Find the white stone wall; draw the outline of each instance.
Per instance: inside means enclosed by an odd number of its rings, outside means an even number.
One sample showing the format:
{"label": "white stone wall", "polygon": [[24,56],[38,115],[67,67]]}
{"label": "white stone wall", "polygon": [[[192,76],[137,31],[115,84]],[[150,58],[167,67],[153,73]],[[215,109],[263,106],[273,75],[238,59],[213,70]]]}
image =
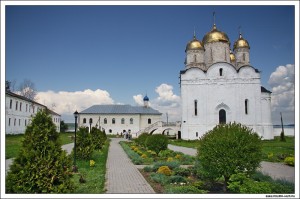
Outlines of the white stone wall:
{"label": "white stone wall", "polygon": [[6,95],[5,110],[6,123],[5,126],[6,126],[5,131],[6,134],[21,134],[25,133],[26,128],[28,124],[30,124],[32,118],[37,112],[38,111],[46,108],[45,106],[41,106],[41,105],[24,100],[14,96]]}
{"label": "white stone wall", "polygon": [[[260,75],[251,67],[248,66],[240,68],[239,73],[232,65],[225,63],[218,63],[211,66],[206,73],[196,68],[189,69],[183,74],[181,74],[181,87],[182,109],[182,124],[181,129],[182,139],[197,139],[209,130],[210,130],[219,123],[219,111],[223,108],[226,112],[226,123],[235,121],[247,125],[257,131],[262,135],[264,135],[261,125],[262,121],[262,115],[261,92]],[[248,99],[248,106],[247,115],[245,112],[245,100]],[[194,100],[197,100],[197,116],[195,113]],[[222,77],[220,74],[220,69],[222,69]],[[266,139],[272,136],[267,135]]]}
{"label": "white stone wall", "polygon": [[239,49],[235,49],[234,53],[235,51],[236,62],[238,67],[245,65],[249,65],[250,63],[250,58],[249,49],[247,48],[237,48]]}
{"label": "white stone wall", "polygon": [[228,43],[220,42],[211,42],[213,43],[208,43],[204,45],[205,51],[204,56],[205,63],[208,68],[211,64],[219,62],[225,62],[230,63],[230,48]]}
{"label": "white stone wall", "polygon": [[[93,121],[93,122],[91,126],[95,128],[96,124],[97,124],[99,128],[99,116],[100,118],[100,123],[101,129],[104,128],[107,135],[108,134],[119,134],[125,130],[127,131],[130,130],[132,134],[137,132],[140,130],[149,126],[148,121],[148,119],[151,119],[151,123],[150,125],[160,120],[161,115],[151,115],[129,114],[101,114],[103,115],[97,114],[80,114],[79,117],[78,121],[79,123],[79,127],[83,126],[88,127],[90,127],[89,120],[91,117]],[[112,124],[112,119],[115,118],[115,124]],[[107,119],[107,124],[103,123],[105,118]],[[131,118],[133,119],[133,124],[129,123]],[[84,125],[83,120],[85,118],[86,118],[86,122]],[[122,119],[123,117],[124,119],[124,124],[121,123]]]}

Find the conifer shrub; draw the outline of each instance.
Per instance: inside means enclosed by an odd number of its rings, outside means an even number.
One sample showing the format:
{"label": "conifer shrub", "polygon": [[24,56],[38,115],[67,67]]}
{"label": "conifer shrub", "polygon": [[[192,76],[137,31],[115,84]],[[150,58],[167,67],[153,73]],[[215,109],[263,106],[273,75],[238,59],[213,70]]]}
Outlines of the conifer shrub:
{"label": "conifer shrub", "polygon": [[10,170],[7,175],[6,180],[6,193],[68,193],[74,191],[74,186],[71,180],[72,175],[71,168],[72,163],[71,159],[61,147],[61,145],[58,140],[59,135],[53,122],[51,117],[46,110],[38,112],[32,120],[31,124],[27,126],[24,137],[21,150],[10,167]]}
{"label": "conifer shrub", "polygon": [[143,133],[139,136],[137,136],[139,137],[135,139],[135,141],[139,146],[146,147],[145,143],[146,139],[151,135],[147,133]]}
{"label": "conifer shrub", "polygon": [[89,131],[88,128],[82,127],[80,127],[77,133],[76,138],[76,157],[80,159],[86,160],[90,159],[92,154],[94,151],[95,147],[93,143],[91,134],[87,131]]}
{"label": "conifer shrub", "polygon": [[105,132],[102,131],[94,127],[93,127],[90,133],[92,138],[93,146],[94,144],[95,149],[99,150],[102,149],[103,145],[104,145],[106,140],[107,140],[107,136],[106,136]]}
{"label": "conifer shrub", "polygon": [[294,166],[295,164],[295,158],[293,157],[287,157],[284,159],[284,163],[290,166]]}
{"label": "conifer shrub", "polygon": [[153,166],[153,168],[156,172],[157,171],[159,167],[163,166],[167,166],[172,170],[180,166],[180,163],[177,161],[168,162],[164,161],[157,161],[159,162],[155,162]]}
{"label": "conifer shrub", "polygon": [[202,176],[207,178],[214,179],[224,177],[224,191],[228,190],[227,189],[227,183],[231,175],[239,173],[243,173],[250,174],[255,172],[261,161],[263,156],[262,153],[262,144],[261,139],[257,134],[247,127],[240,124],[234,123],[228,123],[230,124],[218,125],[212,130],[208,132],[200,138],[200,142],[197,155],[198,173]]}
{"label": "conifer shrub", "polygon": [[169,176],[173,173],[172,172],[171,169],[167,166],[163,166],[159,167],[159,168],[157,172],[158,173],[163,174]]}
{"label": "conifer shrub", "polygon": [[154,134],[156,135],[152,135],[147,138],[145,143],[148,150],[151,150],[156,152],[156,154],[159,154],[160,151],[165,150],[167,149],[168,143],[168,138],[166,136],[159,134]]}

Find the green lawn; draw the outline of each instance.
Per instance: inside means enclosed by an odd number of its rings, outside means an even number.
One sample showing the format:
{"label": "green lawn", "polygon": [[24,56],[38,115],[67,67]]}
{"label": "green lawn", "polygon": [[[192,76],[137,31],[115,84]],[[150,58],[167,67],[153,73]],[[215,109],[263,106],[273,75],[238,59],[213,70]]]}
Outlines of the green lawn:
{"label": "green lawn", "polygon": [[199,144],[199,140],[169,140],[169,144],[175,145],[178,146],[186,147],[191,148],[195,148],[195,149],[197,148]]}
{"label": "green lawn", "polygon": [[[77,160],[76,163],[78,167],[78,174],[74,174],[74,178],[73,179],[76,187],[74,193],[83,194],[98,194],[103,193],[107,190],[104,190],[105,186],[106,163],[107,159],[109,145],[109,141],[106,141],[105,145],[104,145],[102,150],[95,150],[92,156],[91,160],[95,160],[95,165],[94,167],[90,167],[90,160]],[[80,183],[79,181],[81,174],[86,181],[85,183]]]}
{"label": "green lawn", "polygon": [[[5,140],[5,158],[8,159],[16,157],[22,145],[22,143],[24,136],[23,134],[20,134],[16,135],[6,135]],[[71,143],[73,142],[70,136],[74,135],[74,133],[60,133],[60,137],[61,143],[62,145],[66,144]]]}

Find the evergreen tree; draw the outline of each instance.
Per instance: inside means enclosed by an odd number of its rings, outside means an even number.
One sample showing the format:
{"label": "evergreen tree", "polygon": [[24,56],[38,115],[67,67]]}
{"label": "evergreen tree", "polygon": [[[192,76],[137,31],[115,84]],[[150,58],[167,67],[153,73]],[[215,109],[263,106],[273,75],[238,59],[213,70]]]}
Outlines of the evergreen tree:
{"label": "evergreen tree", "polygon": [[56,127],[52,121],[52,119],[47,110],[39,111],[33,119],[31,124],[27,126],[21,150],[11,166],[6,179],[6,193],[61,193],[72,192],[74,186],[71,180],[72,173],[71,172],[71,159],[67,156],[66,152],[62,150],[61,145],[58,141],[59,134],[56,130]]}

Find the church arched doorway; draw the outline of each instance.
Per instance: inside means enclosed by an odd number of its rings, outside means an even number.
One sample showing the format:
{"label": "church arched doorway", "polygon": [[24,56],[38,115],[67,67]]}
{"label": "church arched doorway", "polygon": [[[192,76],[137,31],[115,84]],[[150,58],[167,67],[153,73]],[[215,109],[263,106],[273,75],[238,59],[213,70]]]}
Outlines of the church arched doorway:
{"label": "church arched doorway", "polygon": [[225,124],[226,122],[226,111],[223,109],[222,108],[219,112],[219,124]]}

